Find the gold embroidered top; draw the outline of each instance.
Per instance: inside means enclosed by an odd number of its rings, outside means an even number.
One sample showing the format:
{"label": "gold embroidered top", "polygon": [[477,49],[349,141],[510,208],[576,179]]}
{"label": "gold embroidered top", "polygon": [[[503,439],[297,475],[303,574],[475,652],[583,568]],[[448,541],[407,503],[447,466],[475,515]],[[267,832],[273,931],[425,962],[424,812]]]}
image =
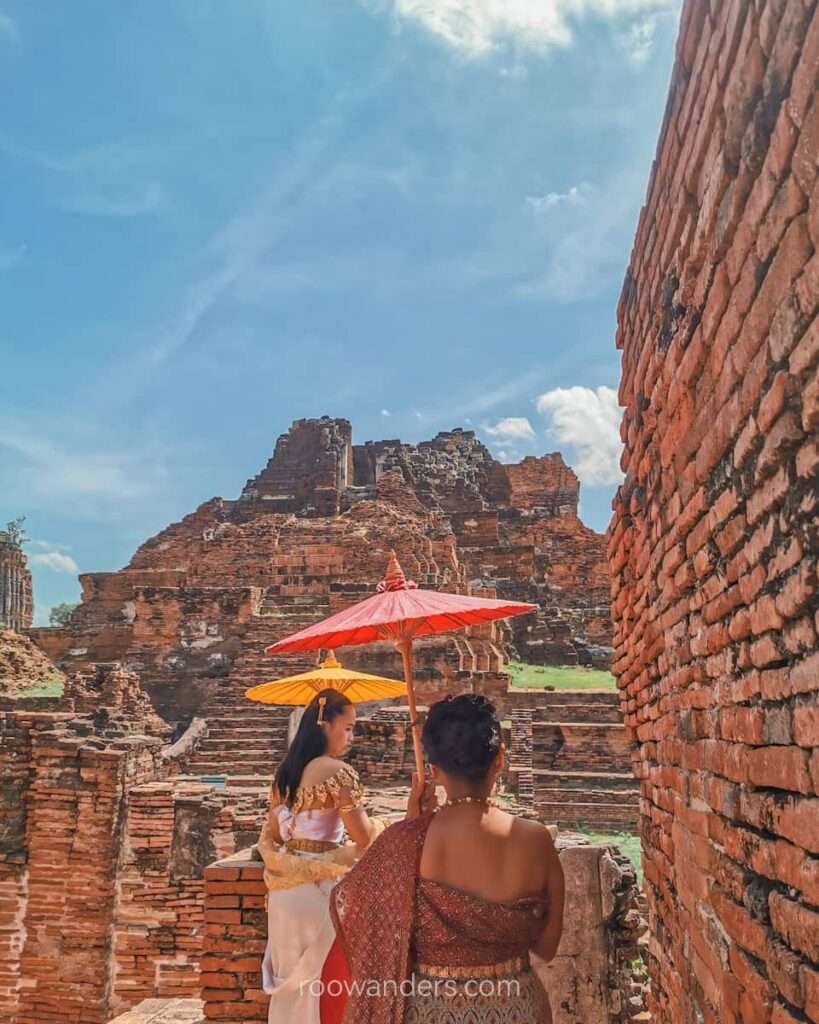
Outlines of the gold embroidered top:
{"label": "gold embroidered top", "polygon": [[[309,786],[299,786],[290,808],[291,814],[295,815],[302,811],[306,811],[340,807],[342,802],[342,791],[346,790],[350,799],[344,803],[345,809],[359,806],[363,803],[364,791],[357,772],[349,765],[343,763],[335,773],[320,783]],[[271,808],[279,805],[282,801],[281,796],[274,784],[271,794]]]}
{"label": "gold embroidered top", "polygon": [[[269,812],[257,844],[257,851],[265,863],[264,878],[268,890],[273,891],[292,888],[299,885],[329,879],[335,880],[343,876],[389,823],[386,819],[370,818],[370,835],[366,846],[359,848],[353,843],[343,843],[336,848],[313,853],[290,849],[274,840],[270,831],[271,818],[282,803],[281,796],[274,784],[271,790]],[[292,806],[288,807],[289,815],[333,808],[342,811],[363,804],[364,790],[356,771],[344,763],[327,780],[309,787],[298,786]]]}

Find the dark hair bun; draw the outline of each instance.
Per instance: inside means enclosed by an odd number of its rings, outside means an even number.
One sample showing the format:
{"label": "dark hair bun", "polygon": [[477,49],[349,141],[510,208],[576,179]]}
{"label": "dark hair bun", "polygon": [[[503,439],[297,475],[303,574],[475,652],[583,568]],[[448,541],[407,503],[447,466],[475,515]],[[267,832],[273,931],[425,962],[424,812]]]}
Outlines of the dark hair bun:
{"label": "dark hair bun", "polygon": [[500,747],[501,732],[494,705],[482,695],[463,694],[458,696],[450,696],[432,705],[427,715],[422,734],[423,745],[429,761],[451,775],[473,781],[478,781],[485,777]]}

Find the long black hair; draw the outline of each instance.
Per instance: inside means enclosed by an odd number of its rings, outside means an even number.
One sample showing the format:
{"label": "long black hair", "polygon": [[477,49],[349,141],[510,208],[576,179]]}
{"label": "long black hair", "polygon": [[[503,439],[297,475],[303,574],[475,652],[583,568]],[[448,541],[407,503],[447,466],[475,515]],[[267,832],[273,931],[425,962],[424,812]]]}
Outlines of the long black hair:
{"label": "long black hair", "polygon": [[320,699],[324,697],[323,721],[330,722],[340,715],[352,703],[343,693],[333,689],[324,689],[317,694],[307,706],[301,719],[296,733],[284,759],[278,767],[273,784],[285,803],[292,803],[301,780],[304,769],[308,762],[326,753],[327,745],[326,733],[318,722]]}
{"label": "long black hair", "polygon": [[450,695],[430,707],[422,730],[422,742],[429,762],[440,767],[450,775],[476,783],[484,779],[501,746],[501,729],[494,704],[482,695],[468,693],[457,696]]}

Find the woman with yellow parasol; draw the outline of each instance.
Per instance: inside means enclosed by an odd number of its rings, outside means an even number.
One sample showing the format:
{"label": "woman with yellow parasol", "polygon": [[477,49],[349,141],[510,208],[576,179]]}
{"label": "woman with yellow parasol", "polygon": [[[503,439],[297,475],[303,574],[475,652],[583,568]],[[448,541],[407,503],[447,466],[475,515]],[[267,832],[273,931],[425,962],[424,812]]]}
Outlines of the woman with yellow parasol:
{"label": "woman with yellow parasol", "polygon": [[355,702],[405,695],[405,684],[344,669],[331,654],[315,671],[253,688],[245,695],[263,703],[307,705],[286,755],[277,769],[271,791],[269,810],[257,847],[265,863],[265,880],[267,885],[268,941],[263,963],[263,988],[270,996],[269,1023],[320,1024],[319,982],[323,964],[335,937],[329,913],[329,893],[335,883],[371,844],[388,822],[370,817],[365,810],[363,788],[355,770],[342,759],[351,746],[356,717]]}

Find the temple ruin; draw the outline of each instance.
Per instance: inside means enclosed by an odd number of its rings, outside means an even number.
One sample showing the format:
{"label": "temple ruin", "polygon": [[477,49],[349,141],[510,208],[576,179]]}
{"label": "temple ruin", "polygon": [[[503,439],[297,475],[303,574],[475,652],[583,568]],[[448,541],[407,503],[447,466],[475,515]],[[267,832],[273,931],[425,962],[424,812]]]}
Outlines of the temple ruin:
{"label": "temple ruin", "polygon": [[33,601],[32,580],[25,553],[15,531],[12,529],[0,530],[0,629],[8,629],[18,631],[29,628],[32,624],[33,614]]}

